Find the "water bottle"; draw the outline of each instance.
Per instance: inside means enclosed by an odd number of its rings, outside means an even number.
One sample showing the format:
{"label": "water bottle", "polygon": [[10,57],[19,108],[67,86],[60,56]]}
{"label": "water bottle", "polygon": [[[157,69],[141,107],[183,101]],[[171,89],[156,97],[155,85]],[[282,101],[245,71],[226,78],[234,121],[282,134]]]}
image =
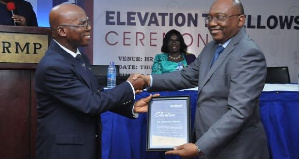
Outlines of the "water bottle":
{"label": "water bottle", "polygon": [[182,62],[178,62],[178,67],[177,65],[176,71],[179,71],[183,69],[183,63]]}
{"label": "water bottle", "polygon": [[116,68],[114,64],[114,62],[110,62],[110,64],[107,71],[107,88],[108,88],[110,89],[115,87],[116,85]]}

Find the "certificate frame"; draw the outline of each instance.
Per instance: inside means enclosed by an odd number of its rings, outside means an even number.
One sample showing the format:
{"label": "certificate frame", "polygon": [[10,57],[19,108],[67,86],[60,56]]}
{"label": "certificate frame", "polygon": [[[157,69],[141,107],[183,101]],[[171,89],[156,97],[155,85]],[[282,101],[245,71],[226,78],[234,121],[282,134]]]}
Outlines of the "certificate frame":
{"label": "certificate frame", "polygon": [[169,96],[165,97],[159,96],[161,97],[153,97],[149,103],[148,109],[147,128],[148,128],[147,133],[146,151],[165,151],[172,150],[176,146],[191,142],[191,130],[190,101],[190,96]]}

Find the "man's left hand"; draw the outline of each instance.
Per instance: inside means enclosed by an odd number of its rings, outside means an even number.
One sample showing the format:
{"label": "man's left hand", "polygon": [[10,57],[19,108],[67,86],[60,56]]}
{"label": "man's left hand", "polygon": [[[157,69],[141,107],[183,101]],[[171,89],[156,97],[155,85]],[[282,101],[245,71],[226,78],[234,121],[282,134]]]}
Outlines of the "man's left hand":
{"label": "man's left hand", "polygon": [[140,99],[141,100],[136,101],[136,102],[134,106],[134,112],[137,113],[143,113],[148,112],[148,104],[153,97],[157,97],[160,95],[158,94],[150,94],[148,97]]}

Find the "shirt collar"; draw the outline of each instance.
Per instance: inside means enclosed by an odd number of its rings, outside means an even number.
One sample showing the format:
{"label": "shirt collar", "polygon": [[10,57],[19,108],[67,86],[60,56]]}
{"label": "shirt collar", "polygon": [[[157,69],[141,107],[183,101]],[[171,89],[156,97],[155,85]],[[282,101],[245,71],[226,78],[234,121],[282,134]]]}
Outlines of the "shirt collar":
{"label": "shirt collar", "polygon": [[64,50],[68,53],[70,54],[75,58],[78,54],[81,55],[81,54],[78,48],[77,49],[76,53],[70,50],[63,46],[55,40],[53,38],[53,42],[54,41]]}
{"label": "shirt collar", "polygon": [[232,39],[227,40],[224,44],[220,44],[218,45],[222,45],[225,49],[226,47],[229,43],[231,40]]}

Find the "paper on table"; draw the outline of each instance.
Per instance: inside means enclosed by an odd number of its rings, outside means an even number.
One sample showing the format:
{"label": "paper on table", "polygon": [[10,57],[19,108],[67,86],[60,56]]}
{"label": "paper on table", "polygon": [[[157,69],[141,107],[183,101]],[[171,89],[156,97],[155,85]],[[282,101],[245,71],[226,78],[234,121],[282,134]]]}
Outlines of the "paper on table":
{"label": "paper on table", "polygon": [[297,84],[265,84],[263,91],[299,91],[299,85]]}

